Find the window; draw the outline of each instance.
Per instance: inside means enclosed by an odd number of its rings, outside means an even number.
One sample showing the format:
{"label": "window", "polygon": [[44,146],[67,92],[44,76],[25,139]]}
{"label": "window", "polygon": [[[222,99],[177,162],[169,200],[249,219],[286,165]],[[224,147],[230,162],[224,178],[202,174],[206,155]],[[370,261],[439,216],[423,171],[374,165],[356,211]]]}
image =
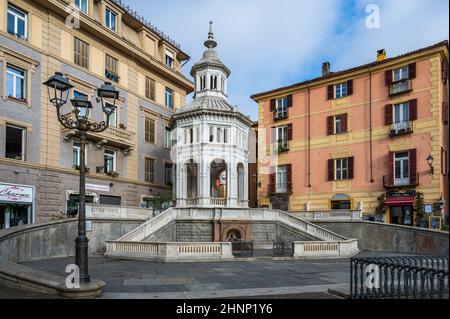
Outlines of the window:
{"label": "window", "polygon": [[409,111],[409,103],[401,103],[403,104],[398,104],[394,105],[394,110],[393,108],[394,116],[394,128],[396,132],[409,129],[409,118],[410,120]]}
{"label": "window", "polygon": [[408,79],[409,77],[409,67],[407,66],[401,68],[393,70],[393,82],[396,82]]}
{"label": "window", "polygon": [[146,77],[146,98],[147,98],[153,101],[155,100],[155,80],[152,79],[148,77]]}
{"label": "window", "polygon": [[394,170],[395,182],[395,186],[409,185],[410,181],[409,158],[409,152],[403,152],[399,153],[394,154]]}
{"label": "window", "polygon": [[335,180],[344,180],[348,179],[348,159],[346,158],[342,158],[344,159],[338,159],[334,162],[336,162],[336,175]]}
{"label": "window", "polygon": [[168,163],[165,163],[165,184],[169,186],[173,185],[172,184],[172,164]]}
{"label": "window", "polygon": [[441,171],[442,175],[446,176],[448,173],[448,155],[447,151],[443,148],[441,148]]}
{"label": "window", "polygon": [[331,209],[334,210],[350,210],[351,208],[351,201],[349,200],[341,200],[337,201],[331,201]]}
{"label": "window", "polygon": [[172,148],[173,145],[172,140],[172,133],[169,127],[166,127],[165,130],[165,148]]}
{"label": "window", "polygon": [[89,49],[89,45],[85,42],[75,37],[74,40],[74,63],[82,67],[87,68],[88,68],[89,54],[88,55]]}
{"label": "window", "polygon": [[108,122],[109,126],[113,127],[117,127],[117,108],[115,108],[113,104],[109,103],[106,102],[105,105],[109,108],[114,109],[114,112],[109,116],[109,120]]}
{"label": "window", "polygon": [[105,77],[115,82],[119,82],[118,67],[118,60],[114,58],[107,54],[106,53],[105,60]]}
{"label": "window", "polygon": [[27,14],[22,11],[11,5],[8,5],[7,16],[7,32],[11,34],[20,38],[25,39],[27,38]]}
{"label": "window", "polygon": [[106,27],[111,30],[115,32],[117,31],[117,13],[116,13],[112,11],[108,8],[106,8],[106,15],[105,19],[106,23]]}
{"label": "window", "polygon": [[279,151],[284,150],[288,148],[288,126],[282,126],[277,128],[277,137],[278,147]]}
{"label": "window", "polygon": [[210,139],[209,137],[209,142],[214,142],[214,127],[210,127],[209,129],[209,133]]}
{"label": "window", "polygon": [[107,173],[116,172],[116,151],[106,149],[104,152],[104,173]]}
{"label": "window", "polygon": [[6,125],[6,134],[5,153],[5,157],[10,159],[14,159],[24,161],[25,159],[25,144],[26,130],[23,128],[11,125]]}
{"label": "window", "polygon": [[11,98],[24,101],[26,100],[26,77],[27,73],[25,70],[8,65],[7,64],[6,87],[6,94],[8,98]]}
{"label": "window", "polygon": [[174,105],[174,91],[168,88],[166,88],[165,91],[165,106],[168,108],[173,109]]}
{"label": "window", "polygon": [[[78,168],[80,167],[81,159],[81,147],[80,143],[76,142],[74,142],[73,145],[72,160],[73,158],[73,168]],[[87,165],[88,146],[88,145],[85,144],[85,165]]]}
{"label": "window", "polygon": [[144,139],[145,142],[148,143],[154,144],[156,143],[155,138],[155,130],[156,126],[155,125],[155,121],[149,118],[145,118]]}
{"label": "window", "polygon": [[[86,96],[86,97],[89,95],[80,92],[78,91],[74,91],[74,97],[82,96]],[[81,108],[80,116],[84,117],[86,114],[87,109],[85,108]]]}
{"label": "window", "polygon": [[174,54],[172,52],[168,51],[166,51],[165,59],[165,63],[167,67],[173,68],[174,64]]}
{"label": "window", "polygon": [[211,76],[211,89],[213,90],[217,90],[217,76]]}
{"label": "window", "polygon": [[188,128],[185,128],[184,132],[185,134],[185,144],[193,144],[194,140],[194,131],[192,127]]}
{"label": "window", "polygon": [[287,97],[280,99],[277,100],[277,111],[276,116],[278,119],[282,119],[287,117],[288,115],[287,101]]}
{"label": "window", "polygon": [[279,193],[286,193],[287,191],[287,167],[285,166],[280,166],[277,168],[276,192]]}
{"label": "window", "polygon": [[335,119],[335,130],[334,128],[335,134],[339,134],[343,132],[342,127],[342,120],[340,116],[336,116]]}
{"label": "window", "polygon": [[200,76],[200,89],[201,91],[206,89],[206,77],[204,76]]}
{"label": "window", "polygon": [[86,14],[88,13],[88,0],[75,0],[74,3],[75,5],[78,9]]}
{"label": "window", "polygon": [[154,183],[155,182],[154,169],[155,159],[145,158],[145,181],[150,183]]}
{"label": "window", "polygon": [[348,82],[344,82],[346,83],[342,83],[335,85],[335,98],[337,99],[342,98],[348,96]]}

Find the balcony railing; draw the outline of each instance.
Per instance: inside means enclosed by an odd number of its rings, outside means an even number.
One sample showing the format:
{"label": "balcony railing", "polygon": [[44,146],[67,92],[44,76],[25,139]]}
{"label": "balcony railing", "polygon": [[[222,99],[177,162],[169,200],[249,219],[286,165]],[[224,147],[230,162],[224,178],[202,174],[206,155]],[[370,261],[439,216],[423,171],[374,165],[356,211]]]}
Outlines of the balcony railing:
{"label": "balcony railing", "polygon": [[270,184],[269,187],[269,191],[270,195],[284,194],[291,193],[292,191],[292,183],[278,183],[276,184]]}
{"label": "balcony railing", "polygon": [[395,123],[390,126],[390,134],[389,132],[390,137],[398,136],[403,135],[409,134],[413,133],[413,122],[411,121],[406,121],[408,122]]}
{"label": "balcony railing", "polygon": [[[125,130],[127,129],[110,126],[105,131],[100,133],[96,133],[88,132],[86,137],[91,140],[100,144],[106,144],[114,146],[123,149],[133,149],[135,145],[135,133]],[[75,131],[71,131],[67,129],[63,129],[63,132],[71,132],[66,135],[66,139],[69,139],[77,134]]]}
{"label": "balcony railing", "polygon": [[404,79],[406,80],[402,80],[392,83],[389,87],[389,94],[390,96],[394,96],[410,92],[412,91],[412,81],[409,79]]}
{"label": "balcony railing", "polygon": [[289,113],[288,111],[281,113],[283,112],[276,112],[275,110],[274,115],[274,121],[278,121],[286,119],[289,117]]}
{"label": "balcony railing", "polygon": [[288,152],[290,149],[289,141],[285,140],[279,140],[277,143],[277,149],[278,153]]}
{"label": "balcony railing", "polygon": [[414,180],[410,177],[411,178],[398,179],[394,178],[391,176],[383,176],[383,186],[388,189],[393,188],[414,187],[418,186],[419,184],[419,179],[420,175],[416,173],[416,179]]}
{"label": "balcony railing", "polygon": [[221,206],[225,207],[226,205],[226,199],[224,198],[210,198],[210,204],[214,206]]}

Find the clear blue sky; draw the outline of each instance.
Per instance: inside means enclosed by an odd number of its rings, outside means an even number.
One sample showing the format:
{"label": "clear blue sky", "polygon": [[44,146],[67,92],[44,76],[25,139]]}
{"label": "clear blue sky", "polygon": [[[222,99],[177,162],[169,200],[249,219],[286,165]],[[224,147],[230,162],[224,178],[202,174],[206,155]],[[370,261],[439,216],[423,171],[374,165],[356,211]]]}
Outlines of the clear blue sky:
{"label": "clear blue sky", "polygon": [[[207,36],[209,20],[214,20],[215,37],[219,44],[217,48],[221,59],[233,71],[229,81],[229,100],[233,105],[237,105],[243,113],[251,116],[253,120],[257,120],[257,104],[249,98],[252,94],[309,79],[320,75],[322,62],[330,60],[333,72],[370,62],[376,59],[376,50],[386,48],[388,56],[394,56],[448,39],[449,33],[449,0],[243,0],[123,0],[153,24],[180,44],[183,50],[193,58],[184,68],[185,75],[190,78],[189,74],[192,63],[199,60],[204,49],[203,42]],[[377,4],[380,10],[380,29],[370,29],[366,27],[366,8],[368,4]]]}

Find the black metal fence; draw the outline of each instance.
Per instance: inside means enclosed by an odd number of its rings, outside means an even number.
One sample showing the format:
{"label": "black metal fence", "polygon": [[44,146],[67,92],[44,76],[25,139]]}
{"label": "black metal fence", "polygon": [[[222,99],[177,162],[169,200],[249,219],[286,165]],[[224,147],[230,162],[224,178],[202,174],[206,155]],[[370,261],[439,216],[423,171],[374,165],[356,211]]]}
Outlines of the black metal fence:
{"label": "black metal fence", "polygon": [[273,256],[276,257],[283,257],[281,256],[289,257],[293,256],[293,251],[294,251],[292,242],[278,241],[273,241]]}
{"label": "black metal fence", "polygon": [[246,241],[236,240],[231,242],[232,244],[232,252],[235,257],[250,257],[254,255],[254,248],[253,241]]}
{"label": "black metal fence", "polygon": [[449,278],[448,267],[448,257],[408,256],[402,257],[385,257],[363,258],[351,258],[351,264],[350,295],[352,299],[449,299],[449,289],[448,282]]}

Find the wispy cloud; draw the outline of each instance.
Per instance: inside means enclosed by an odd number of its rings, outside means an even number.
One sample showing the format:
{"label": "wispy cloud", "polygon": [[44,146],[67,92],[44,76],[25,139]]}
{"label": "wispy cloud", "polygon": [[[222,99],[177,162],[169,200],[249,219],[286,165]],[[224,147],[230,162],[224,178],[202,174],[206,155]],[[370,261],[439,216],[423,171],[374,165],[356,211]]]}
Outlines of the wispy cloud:
{"label": "wispy cloud", "polygon": [[[192,59],[185,67],[184,72],[188,77],[192,63],[201,58],[210,20],[214,21],[215,36],[219,44],[217,50],[222,60],[233,71],[229,81],[229,94],[231,103],[237,104],[243,113],[250,115],[256,120],[257,116],[257,105],[249,98],[251,94],[289,84],[320,75],[322,61],[331,61],[333,69],[337,70],[373,61],[377,49],[386,48],[390,56],[395,55],[440,41],[448,38],[448,10],[449,4],[447,0],[381,0],[377,1],[355,0],[316,0],[312,1],[286,0],[172,0],[158,1],[128,0],[127,2],[150,21],[179,42]],[[368,29],[365,25],[366,14],[365,9],[368,3],[374,3],[380,6],[381,18],[380,29]]]}

